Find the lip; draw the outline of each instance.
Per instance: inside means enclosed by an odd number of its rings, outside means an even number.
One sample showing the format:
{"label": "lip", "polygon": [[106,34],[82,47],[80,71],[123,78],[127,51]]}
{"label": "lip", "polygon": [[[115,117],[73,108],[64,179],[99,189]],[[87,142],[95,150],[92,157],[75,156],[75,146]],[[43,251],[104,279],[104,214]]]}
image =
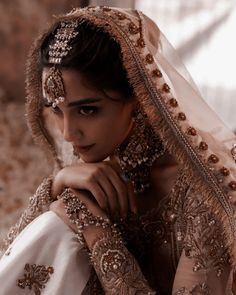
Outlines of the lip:
{"label": "lip", "polygon": [[76,151],[77,152],[81,153],[89,151],[95,144],[90,144],[92,145],[82,146],[77,146],[79,145],[74,146],[74,148]]}

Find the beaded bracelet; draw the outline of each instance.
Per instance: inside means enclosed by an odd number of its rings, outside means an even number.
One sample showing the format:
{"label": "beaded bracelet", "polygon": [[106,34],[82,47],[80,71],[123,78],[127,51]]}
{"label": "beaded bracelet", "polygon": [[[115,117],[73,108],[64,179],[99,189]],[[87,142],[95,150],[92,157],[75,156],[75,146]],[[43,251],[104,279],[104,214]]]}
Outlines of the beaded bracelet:
{"label": "beaded bracelet", "polygon": [[76,225],[77,229],[77,237],[79,241],[80,244],[84,245],[86,244],[83,235],[83,231],[85,227],[92,226],[101,227],[104,229],[112,225],[108,218],[104,218],[100,216],[95,216],[89,211],[85,205],[71,190],[72,189],[66,188],[60,197],[65,205],[65,211],[67,216],[71,222],[72,223]]}

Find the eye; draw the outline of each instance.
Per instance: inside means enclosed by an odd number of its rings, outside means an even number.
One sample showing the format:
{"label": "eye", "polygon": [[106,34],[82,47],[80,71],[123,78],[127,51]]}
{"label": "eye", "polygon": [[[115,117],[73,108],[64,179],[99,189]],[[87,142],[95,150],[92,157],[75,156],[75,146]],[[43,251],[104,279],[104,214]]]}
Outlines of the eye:
{"label": "eye", "polygon": [[96,113],[98,109],[97,107],[93,106],[82,106],[84,107],[80,107],[78,111],[79,113],[80,114],[84,116],[88,116]]}

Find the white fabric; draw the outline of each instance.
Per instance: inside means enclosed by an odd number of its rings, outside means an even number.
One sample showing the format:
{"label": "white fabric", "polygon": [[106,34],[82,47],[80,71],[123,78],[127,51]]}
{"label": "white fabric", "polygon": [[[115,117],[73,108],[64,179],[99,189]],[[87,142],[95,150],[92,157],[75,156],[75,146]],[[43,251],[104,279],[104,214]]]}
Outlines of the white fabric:
{"label": "white fabric", "polygon": [[50,211],[41,215],[28,225],[14,241],[9,248],[10,250],[10,256],[4,255],[0,261],[0,295],[7,295],[35,294],[27,286],[24,290],[17,286],[18,279],[24,278],[24,268],[26,263],[39,265],[50,266],[54,267],[54,273],[50,275],[50,278],[46,285],[45,289],[42,289],[41,294],[66,295],[64,294],[77,295],[81,294],[89,278],[90,270],[90,266],[87,253],[82,248],[78,242],[76,236],[64,222],[54,213]]}

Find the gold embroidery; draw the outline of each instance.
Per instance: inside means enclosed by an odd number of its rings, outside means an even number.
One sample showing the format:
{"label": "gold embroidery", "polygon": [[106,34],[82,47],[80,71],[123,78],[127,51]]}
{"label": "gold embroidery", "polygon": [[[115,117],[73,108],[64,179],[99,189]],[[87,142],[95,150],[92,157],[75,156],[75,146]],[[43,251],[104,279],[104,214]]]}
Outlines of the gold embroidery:
{"label": "gold embroidery", "polygon": [[185,215],[187,226],[187,230],[185,238],[184,245],[185,253],[188,258],[193,258],[195,262],[193,269],[194,273],[195,272],[201,269],[207,270],[214,269],[217,277],[221,276],[223,270],[226,264],[228,264],[229,260],[228,250],[225,245],[224,241],[225,237],[223,233],[222,224],[218,219],[211,211],[209,207],[204,201],[202,197],[195,194],[193,190],[192,190],[189,195],[183,211],[187,213]]}
{"label": "gold embroidery", "polygon": [[100,282],[94,269],[92,269],[91,272],[90,277],[86,285],[86,286],[81,295],[93,294],[94,295],[105,295],[104,291],[103,290]]}
{"label": "gold embroidery", "polygon": [[[185,220],[182,220],[182,210],[184,201],[190,185],[184,171],[180,171],[180,173],[169,195],[168,195],[159,202],[157,207],[148,212],[144,215],[140,216],[134,215],[129,215],[128,218],[118,225],[126,244],[125,244],[129,252],[133,254],[140,266],[144,275],[147,279],[152,289],[157,290],[155,291],[171,294],[171,287],[173,283],[174,276],[183,247],[183,243],[186,230]],[[169,270],[165,277],[169,279],[163,279],[164,273],[166,270],[161,269],[159,256],[161,256],[162,264],[166,265]],[[163,276],[160,280],[160,271]]]}
{"label": "gold embroidery", "polygon": [[198,284],[194,286],[191,290],[189,290],[185,287],[181,287],[178,291],[173,294],[176,295],[210,295],[210,291],[207,285],[205,284],[207,283],[200,283],[202,284]]}
{"label": "gold embroidery", "polygon": [[152,291],[142,273],[136,261],[132,255],[128,252],[123,243],[121,239],[119,234],[114,234],[111,230],[111,232],[104,235],[97,240],[94,245],[91,252],[91,257],[94,267],[99,278],[102,284],[106,294],[116,295],[141,294],[148,294],[153,295],[157,292]]}
{"label": "gold embroidery", "polygon": [[186,228],[185,220],[182,220],[182,211],[180,210],[189,188],[189,181],[184,173],[180,173],[169,195],[168,195],[159,202],[158,206],[145,214],[141,216],[133,215],[129,215],[126,220],[119,224],[119,228],[122,232],[122,236],[127,243],[134,241],[135,248],[136,248],[134,252],[140,251],[134,256],[138,257],[143,255],[140,250],[144,249],[143,245],[146,244],[152,245],[159,248],[164,243],[171,242],[173,237],[172,236],[173,232],[176,233],[176,241],[181,242],[185,234],[185,226]]}
{"label": "gold embroidery", "polygon": [[46,268],[44,265],[40,265],[32,264],[34,265],[26,264],[24,270],[25,270],[24,277],[24,278],[18,280],[18,286],[23,289],[27,287],[31,290],[33,290],[35,295],[40,295],[41,293],[41,289],[43,289],[50,278],[50,276],[54,271],[53,267],[50,266]]}
{"label": "gold embroidery", "polygon": [[15,225],[11,227],[8,233],[7,237],[4,241],[4,245],[1,250],[3,253],[18,235],[25,227],[44,211],[48,210],[49,206],[52,201],[51,196],[51,187],[53,178],[52,176],[45,179],[38,188],[35,194],[29,198],[29,203],[28,208],[24,211],[19,220]]}

